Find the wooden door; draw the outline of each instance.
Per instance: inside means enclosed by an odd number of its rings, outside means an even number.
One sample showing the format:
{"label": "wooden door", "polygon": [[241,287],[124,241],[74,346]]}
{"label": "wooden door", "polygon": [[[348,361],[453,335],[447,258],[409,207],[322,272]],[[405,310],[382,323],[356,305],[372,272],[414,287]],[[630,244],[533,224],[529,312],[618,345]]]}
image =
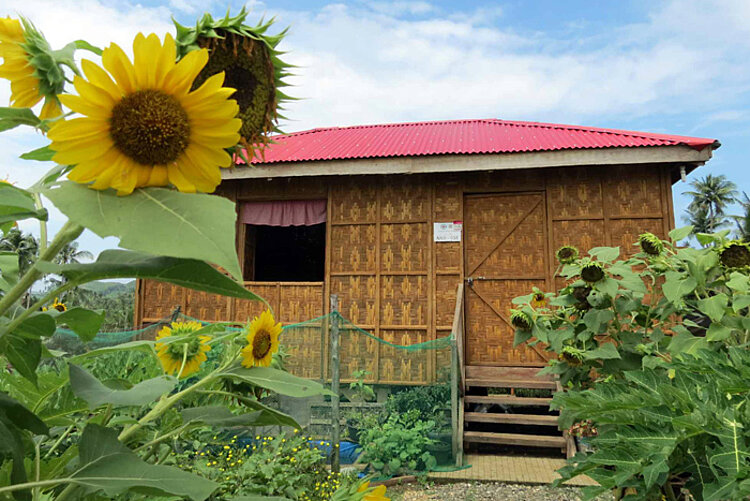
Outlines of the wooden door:
{"label": "wooden door", "polygon": [[524,193],[467,195],[464,204],[465,243],[464,262],[466,282],[465,305],[465,349],[467,365],[502,366],[542,366],[547,363],[542,350],[526,347],[513,348],[514,330],[509,323],[512,298],[530,293],[534,286],[546,289],[548,262],[545,198],[543,192]]}

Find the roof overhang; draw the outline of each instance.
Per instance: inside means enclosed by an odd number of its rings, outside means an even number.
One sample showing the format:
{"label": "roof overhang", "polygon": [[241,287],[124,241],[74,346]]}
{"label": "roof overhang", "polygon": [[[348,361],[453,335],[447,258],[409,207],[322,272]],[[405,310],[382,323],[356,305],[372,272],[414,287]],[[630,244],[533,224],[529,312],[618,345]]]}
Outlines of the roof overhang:
{"label": "roof overhang", "polygon": [[329,160],[256,164],[250,167],[245,166],[222,170],[223,180],[238,179],[317,176],[413,174],[528,169],[556,167],[591,166],[668,163],[684,165],[688,171],[710,160],[713,148],[708,146],[699,151],[689,146],[671,145],[665,146],[600,148],[596,149],[574,149],[534,152],[487,154],[462,154],[335,160]]}

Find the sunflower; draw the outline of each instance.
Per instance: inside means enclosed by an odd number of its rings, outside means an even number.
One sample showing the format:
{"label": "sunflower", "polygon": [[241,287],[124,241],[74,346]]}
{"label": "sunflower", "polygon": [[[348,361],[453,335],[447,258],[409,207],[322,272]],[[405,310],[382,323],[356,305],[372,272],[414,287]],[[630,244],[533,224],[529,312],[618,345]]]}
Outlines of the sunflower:
{"label": "sunflower", "polygon": [[566,245],[559,248],[556,253],[556,257],[560,264],[570,264],[574,262],[579,256],[579,252],[577,248],[569,245]]}
{"label": "sunflower", "polygon": [[[207,343],[211,340],[211,336],[187,336],[201,329],[203,325],[194,321],[187,322],[173,322],[160,330],[156,338],[155,348],[157,352],[157,356],[166,374],[175,374],[179,372],[178,377],[184,378],[198,371],[202,363],[207,360],[206,352],[212,349]],[[161,343],[157,341],[173,336],[185,336],[185,338],[169,343]]]}
{"label": "sunflower", "polygon": [[729,270],[738,270],[736,271],[750,270],[750,244],[739,240],[733,240],[725,243],[718,251],[720,264]]}
{"label": "sunflower", "polygon": [[176,23],[178,57],[183,57],[191,51],[200,48],[209,50],[209,61],[195,80],[194,87],[218,72],[226,72],[225,85],[237,90],[231,97],[239,104],[239,115],[243,123],[240,132],[243,146],[252,154],[254,147],[262,147],[269,142],[268,134],[279,131],[276,125],[280,117],[278,110],[281,102],[291,99],[279,90],[285,85],[283,78],[287,76],[289,66],[280,59],[281,54],[276,48],[285,35],[286,29],[274,36],[267,34],[274,21],[262,22],[255,26],[243,24],[249,13],[244,7],[237,16],[230,17],[228,12],[224,18],[215,19],[207,13],[192,28]]}
{"label": "sunflower", "polygon": [[540,290],[535,287],[532,296],[531,306],[535,308],[543,308],[547,306],[546,295]]}
{"label": "sunflower", "polygon": [[11,81],[11,93],[10,102],[12,107],[29,108],[34,106],[44,99],[44,104],[39,118],[48,119],[60,116],[62,112],[57,96],[63,90],[65,79],[57,58],[42,35],[28,21],[8,18],[0,18],[0,56],[3,60],[0,70],[0,78],[5,78]]}
{"label": "sunflower", "polygon": [[176,47],[172,36],[167,34],[162,45],[158,36],[138,34],[133,43],[134,59],[132,63],[119,46],[113,43],[102,54],[103,69],[85,58],[80,64],[88,80],[76,76],[73,83],[79,95],[61,95],[60,99],[67,107],[85,116],[54,124],[49,133],[55,153],[53,160],[61,164],[76,165],[67,177],[76,182],[89,183],[95,189],[115,188],[120,196],[130,194],[136,187],[173,185],[182,192],[213,192],[221,180],[220,167],[230,167],[232,158],[224,149],[235,146],[239,139],[238,131],[242,122],[236,118],[238,107],[235,101],[228,99],[235,89],[223,88],[224,74],[219,72],[207,79],[198,89],[191,91],[194,79],[207,62],[207,50],[195,50],[186,55],[179,63],[175,63]]}
{"label": "sunflower", "polygon": [[592,290],[592,288],[587,286],[577,286],[573,287],[571,293],[576,300],[574,307],[579,310],[584,311],[589,310],[592,306],[588,301],[588,297]]}
{"label": "sunflower", "polygon": [[511,310],[511,314],[510,319],[512,326],[521,331],[530,331],[532,327],[532,320],[530,316],[525,312],[518,310]]}
{"label": "sunflower", "polygon": [[58,300],[60,299],[56,297],[52,304],[49,308],[43,308],[43,311],[56,310],[61,313],[67,311],[67,306],[63,303]]}
{"label": "sunflower", "polygon": [[370,482],[368,481],[360,486],[357,491],[359,493],[363,492],[367,492],[361,501],[390,501],[391,498],[385,496],[386,492],[386,486],[382,484],[374,488],[368,492]]}
{"label": "sunflower", "polygon": [[653,256],[657,256],[661,254],[664,250],[664,246],[662,241],[655,235],[651,233],[644,233],[639,236],[639,244],[643,252],[648,255]]}
{"label": "sunflower", "polygon": [[582,266],[580,275],[583,280],[588,283],[591,284],[598,282],[604,279],[606,275],[604,268],[599,262],[590,262]]}
{"label": "sunflower", "polygon": [[245,367],[262,366],[266,367],[270,366],[273,354],[279,350],[279,336],[282,330],[281,323],[276,323],[272,313],[268,310],[262,312],[260,316],[256,316],[249,324],[247,328],[248,333],[247,336],[248,345],[241,350],[242,358],[242,365]]}

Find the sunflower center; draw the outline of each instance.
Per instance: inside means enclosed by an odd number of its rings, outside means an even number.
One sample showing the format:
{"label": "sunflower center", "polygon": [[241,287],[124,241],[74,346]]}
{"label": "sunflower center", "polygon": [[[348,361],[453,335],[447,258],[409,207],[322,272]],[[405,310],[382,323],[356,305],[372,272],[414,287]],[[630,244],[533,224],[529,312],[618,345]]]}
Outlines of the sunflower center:
{"label": "sunflower center", "polygon": [[723,265],[730,268],[741,268],[746,266],[750,266],[750,250],[744,245],[733,244],[726,247],[720,254],[720,259]]}
{"label": "sunflower center", "polygon": [[159,90],[141,90],[124,97],[113,109],[110,124],[110,134],[115,144],[120,151],[138,163],[144,165],[164,165],[173,162],[186,148],[189,142],[190,126],[187,113],[177,99]]}
{"label": "sunflower center", "polygon": [[53,308],[60,312],[65,312],[66,310],[66,306],[63,304],[58,303],[53,305]]}
{"label": "sunflower center", "polygon": [[252,351],[254,359],[261,359],[265,357],[270,350],[271,346],[271,334],[264,330],[259,330],[256,334],[253,340]]}

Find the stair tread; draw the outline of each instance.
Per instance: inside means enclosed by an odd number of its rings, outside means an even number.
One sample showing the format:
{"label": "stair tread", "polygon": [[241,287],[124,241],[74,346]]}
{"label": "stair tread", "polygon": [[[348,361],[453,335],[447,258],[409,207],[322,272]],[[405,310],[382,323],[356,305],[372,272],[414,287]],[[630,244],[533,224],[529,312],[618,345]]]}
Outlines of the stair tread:
{"label": "stair tread", "polygon": [[466,378],[466,386],[494,387],[499,388],[519,388],[542,389],[556,389],[556,385],[555,381],[536,379],[488,379]]}
{"label": "stair tread", "polygon": [[466,422],[504,423],[513,424],[544,425],[557,426],[558,422],[558,416],[550,415],[523,414],[505,413],[489,413],[467,412],[464,414]]}
{"label": "stair tread", "polygon": [[464,442],[489,443],[511,445],[522,445],[544,447],[566,447],[566,441],[564,437],[560,436],[532,435],[523,434],[465,431],[464,434]]}
{"label": "stair tread", "polygon": [[512,395],[491,395],[487,396],[473,395],[466,395],[463,400],[467,403],[498,404],[502,405],[519,406],[548,406],[552,399],[551,397],[520,397]]}

